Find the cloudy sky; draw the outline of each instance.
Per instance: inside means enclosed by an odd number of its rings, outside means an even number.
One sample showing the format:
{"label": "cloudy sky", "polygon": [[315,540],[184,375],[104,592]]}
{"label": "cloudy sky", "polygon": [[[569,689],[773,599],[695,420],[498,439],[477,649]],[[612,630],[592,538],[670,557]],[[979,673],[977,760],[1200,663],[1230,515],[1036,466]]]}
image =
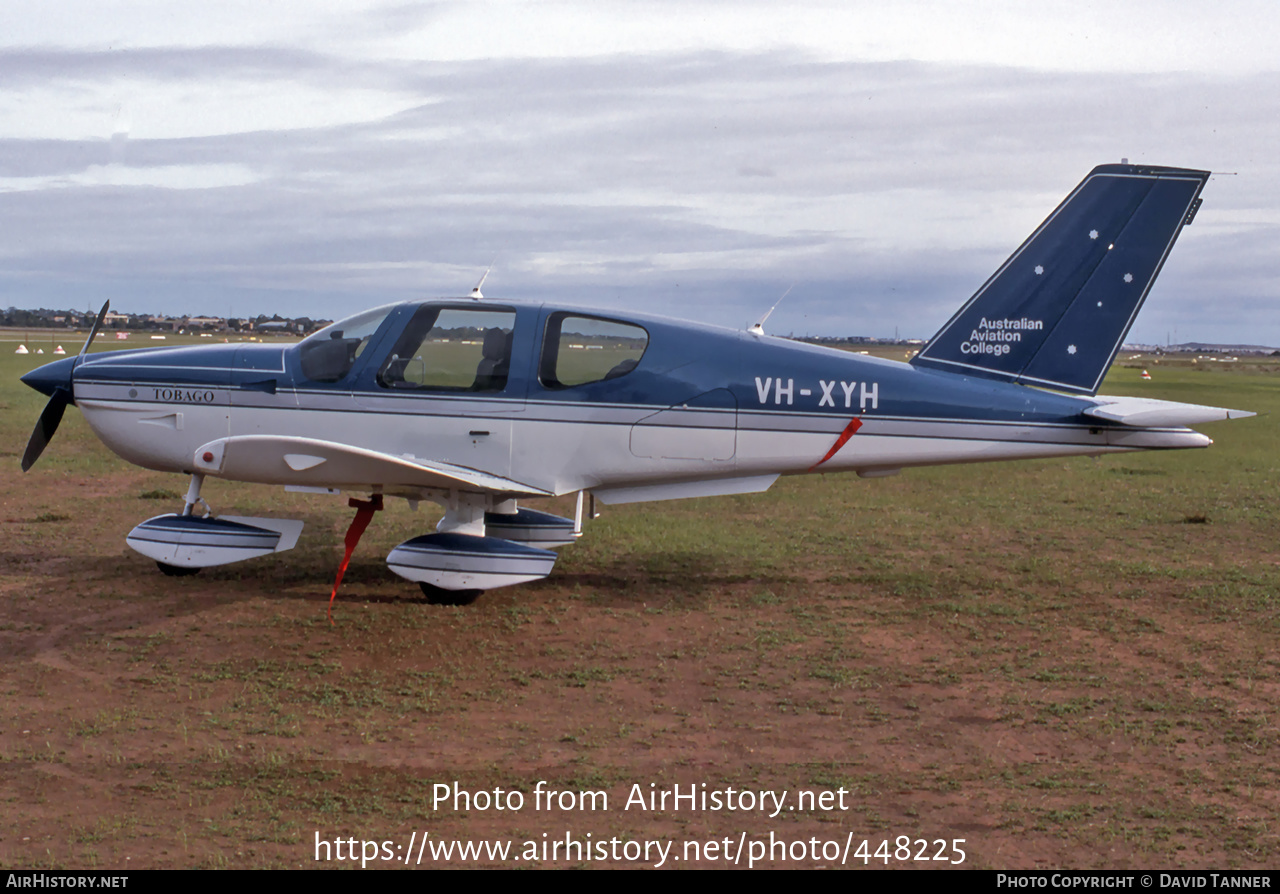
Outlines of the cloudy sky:
{"label": "cloudy sky", "polygon": [[1213,169],[1202,211],[1182,236],[1129,339],[1280,343],[1280,151],[1280,14],[1271,2],[805,3],[310,2],[182,4],[128,0],[56,0],[42,5],[0,4],[0,306],[97,307],[105,297],[126,312],[339,316],[404,298],[466,293],[492,261],[487,298],[551,300],[662,313],[745,327],[794,285],[768,326],[778,332],[930,336],[1094,165],[1120,160]]}

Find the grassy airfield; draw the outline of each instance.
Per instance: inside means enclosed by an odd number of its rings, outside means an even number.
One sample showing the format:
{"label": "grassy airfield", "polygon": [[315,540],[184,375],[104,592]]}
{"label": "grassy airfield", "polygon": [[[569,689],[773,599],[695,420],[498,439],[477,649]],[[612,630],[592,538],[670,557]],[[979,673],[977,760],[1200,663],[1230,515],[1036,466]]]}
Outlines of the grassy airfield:
{"label": "grassy airfield", "polygon": [[[490,592],[471,608],[433,608],[382,563],[395,543],[432,529],[439,514],[394,503],[371,524],[347,574],[331,627],[324,612],[351,511],[342,499],[209,481],[204,494],[218,512],[299,517],[308,523],[296,550],[175,581],[124,546],[124,534],[141,519],[178,509],[186,480],[129,467],[102,448],[73,408],[34,471],[21,474],[18,461],[44,400],[17,377],[53,356],[16,355],[0,333],[0,496],[4,529],[0,590],[0,867],[106,868],[314,866],[315,838],[389,841],[469,839],[669,841],[750,840],[868,842],[964,839],[965,866],[992,868],[1251,868],[1280,862],[1280,544],[1280,361],[1195,362],[1123,355],[1102,391],[1256,410],[1261,417],[1199,427],[1217,442],[1208,450],[910,470],[887,480],[823,475],[781,480],[765,495],[605,508],[545,582]],[[845,791],[845,807],[766,811],[623,808],[636,783],[646,792],[705,783],[708,790]],[[463,790],[522,790],[522,810],[432,808],[433,784],[457,782]],[[534,809],[537,781],[566,792],[606,791],[610,809]],[[152,345],[136,335],[126,344],[99,338],[96,349]],[[759,865],[832,865],[809,856]],[[84,338],[61,337],[72,354]],[[568,500],[545,507],[571,514]]]}

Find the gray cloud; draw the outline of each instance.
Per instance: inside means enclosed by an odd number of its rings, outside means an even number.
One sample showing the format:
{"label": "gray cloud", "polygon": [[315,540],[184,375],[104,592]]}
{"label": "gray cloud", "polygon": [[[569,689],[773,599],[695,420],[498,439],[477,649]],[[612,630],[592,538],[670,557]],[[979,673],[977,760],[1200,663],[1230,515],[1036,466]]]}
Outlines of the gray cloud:
{"label": "gray cloud", "polygon": [[0,304],[86,306],[108,292],[124,310],[227,312],[227,306],[329,316],[409,296],[466,291],[496,256],[485,294],[633,307],[737,325],[754,320],[791,282],[799,285],[770,321],[773,331],[930,335],[1094,164],[1128,158],[1240,172],[1210,182],[1202,214],[1180,243],[1134,333],[1176,322],[1181,336],[1280,343],[1270,259],[1277,220],[1277,76],[1070,74],[942,64],[818,62],[798,54],[698,54],[456,63],[349,61],[312,52],[267,48],[6,53],[5,83],[15,87],[74,90],[125,81],[159,91],[179,83],[214,92],[228,82],[286,96],[301,83],[317,91],[376,90],[401,98],[399,113],[333,124],[161,139],[0,139]]}

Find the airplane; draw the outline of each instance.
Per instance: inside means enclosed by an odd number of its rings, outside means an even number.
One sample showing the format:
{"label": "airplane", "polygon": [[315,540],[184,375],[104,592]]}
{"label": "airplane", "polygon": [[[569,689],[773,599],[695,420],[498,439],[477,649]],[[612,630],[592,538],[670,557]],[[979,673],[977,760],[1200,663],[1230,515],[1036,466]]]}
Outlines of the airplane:
{"label": "airplane", "polygon": [[[1209,171],[1113,163],[1096,167],[907,364],[768,336],[761,321],[743,332],[637,313],[485,299],[478,286],[467,298],[403,301],[358,313],[289,346],[232,344],[87,353],[107,309],[105,305],[79,354],[37,368],[21,380],[49,397],[21,462],[24,472],[40,457],[68,404],[78,406],[96,435],[120,457],[143,468],[190,476],[182,510],[145,520],[128,533],[127,544],[173,576],[290,549],[301,534],[302,521],[215,515],[200,494],[207,477],[281,486],[292,492],[359,494],[331,601],[361,534],[386,497],[438,503],[445,511],[435,531],[402,542],[386,558],[391,571],[420,585],[430,604],[468,604],[486,590],[548,577],[561,548],[582,534],[583,495],[610,504],[763,492],[782,475],[844,471],[871,479],[918,466],[1205,447],[1212,441],[1189,425],[1254,413],[1136,397],[1098,396],[1099,387],[1180,232],[1195,218]],[[574,519],[527,508],[524,502],[577,493]]]}

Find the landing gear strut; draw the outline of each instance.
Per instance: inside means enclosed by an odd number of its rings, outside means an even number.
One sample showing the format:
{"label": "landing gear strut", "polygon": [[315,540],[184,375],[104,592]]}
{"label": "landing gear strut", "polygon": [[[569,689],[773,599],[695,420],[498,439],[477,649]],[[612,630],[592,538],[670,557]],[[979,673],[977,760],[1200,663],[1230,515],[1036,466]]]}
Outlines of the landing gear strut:
{"label": "landing gear strut", "polygon": [[[212,510],[208,503],[201,497],[200,492],[204,478],[203,474],[196,473],[192,475],[184,502],[182,516],[191,516],[196,506],[200,504],[204,506],[207,517],[212,517]],[[179,566],[156,560],[157,566],[162,573],[169,577],[185,577],[195,575],[202,569],[198,566]]]}
{"label": "landing gear strut", "polygon": [[181,516],[191,516],[197,505],[204,505],[206,517],[213,517],[212,507],[199,495],[205,475],[198,473],[194,473],[191,478],[187,494],[184,501],[184,506]]}

